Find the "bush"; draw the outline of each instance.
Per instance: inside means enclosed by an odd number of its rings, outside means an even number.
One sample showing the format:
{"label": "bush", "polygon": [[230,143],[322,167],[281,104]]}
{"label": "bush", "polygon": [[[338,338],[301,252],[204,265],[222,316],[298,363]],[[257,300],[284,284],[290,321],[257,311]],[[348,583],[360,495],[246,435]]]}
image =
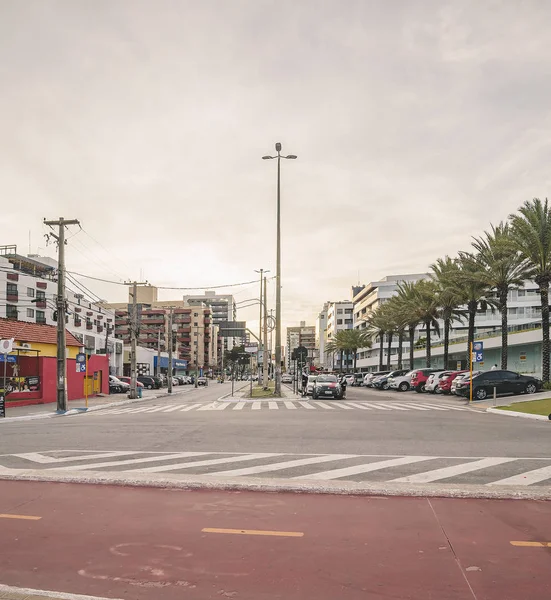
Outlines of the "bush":
{"label": "bush", "polygon": [[543,389],[547,391],[550,391],[551,389],[551,382],[544,382],[543,385]]}

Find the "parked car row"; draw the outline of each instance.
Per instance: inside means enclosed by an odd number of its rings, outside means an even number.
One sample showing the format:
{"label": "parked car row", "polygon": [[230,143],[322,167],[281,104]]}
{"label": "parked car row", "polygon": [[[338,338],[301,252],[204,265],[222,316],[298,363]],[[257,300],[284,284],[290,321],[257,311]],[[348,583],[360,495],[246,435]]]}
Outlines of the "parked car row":
{"label": "parked car row", "polygon": [[495,389],[496,395],[509,394],[534,393],[542,389],[543,382],[538,378],[506,370],[474,371],[471,379],[470,372],[465,370],[450,370],[416,369],[411,371],[405,370],[386,371],[366,374],[363,381],[364,386],[385,390],[391,389],[404,392],[413,389],[416,393],[453,394],[470,398],[470,387],[473,386],[473,399],[482,400],[493,395]]}
{"label": "parked car row", "polygon": [[[149,389],[159,389],[167,384],[168,379],[166,375],[158,376],[137,376],[137,387]],[[109,389],[110,393],[126,393],[130,390],[131,382],[131,378],[126,376],[117,376],[109,375]],[[195,384],[195,378],[192,376],[182,376],[178,375],[172,377],[172,386]],[[198,385],[205,385],[206,378],[198,378]]]}

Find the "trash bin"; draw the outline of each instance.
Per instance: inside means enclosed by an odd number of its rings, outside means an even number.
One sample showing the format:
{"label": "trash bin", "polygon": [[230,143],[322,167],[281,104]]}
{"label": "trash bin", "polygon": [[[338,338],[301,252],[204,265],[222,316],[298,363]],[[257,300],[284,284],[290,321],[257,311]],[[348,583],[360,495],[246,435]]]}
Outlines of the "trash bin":
{"label": "trash bin", "polygon": [[144,388],[140,387],[137,387],[137,396],[138,398],[142,398],[142,389]]}

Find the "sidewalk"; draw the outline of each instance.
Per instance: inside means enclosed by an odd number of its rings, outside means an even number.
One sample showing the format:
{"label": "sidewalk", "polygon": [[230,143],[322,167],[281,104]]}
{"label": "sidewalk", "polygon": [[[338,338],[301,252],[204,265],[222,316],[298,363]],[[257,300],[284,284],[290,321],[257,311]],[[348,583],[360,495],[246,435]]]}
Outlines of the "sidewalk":
{"label": "sidewalk", "polygon": [[502,396],[498,396],[494,402],[493,396],[483,401],[475,401],[471,404],[472,408],[477,408],[486,412],[486,409],[501,406],[508,406],[514,403],[525,402],[546,399],[551,397],[551,391],[544,391],[533,394],[512,395]]}
{"label": "sidewalk", "polygon": [[[152,400],[167,395],[165,387],[158,390],[144,390],[142,399],[130,400],[126,394],[101,395],[92,397],[88,399],[88,410],[95,410],[116,405]],[[17,418],[46,418],[58,415],[56,403],[52,403],[10,408],[9,403],[6,403],[6,419],[0,419],[1,422]],[[86,408],[86,400],[84,398],[68,401],[68,413],[73,410],[82,410]]]}
{"label": "sidewalk", "polygon": [[0,584],[0,600],[42,600],[46,599],[57,600],[117,600],[115,599],[102,598],[95,596],[83,595],[67,593],[54,592],[8,586]]}

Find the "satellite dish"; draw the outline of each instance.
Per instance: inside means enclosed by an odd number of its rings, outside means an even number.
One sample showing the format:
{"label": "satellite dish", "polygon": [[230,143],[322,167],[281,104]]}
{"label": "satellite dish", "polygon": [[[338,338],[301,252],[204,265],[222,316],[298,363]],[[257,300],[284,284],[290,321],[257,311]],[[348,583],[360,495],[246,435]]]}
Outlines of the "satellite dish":
{"label": "satellite dish", "polygon": [[12,339],[6,339],[0,340],[0,353],[3,354],[9,354],[11,351],[12,353],[14,338],[10,338]]}

